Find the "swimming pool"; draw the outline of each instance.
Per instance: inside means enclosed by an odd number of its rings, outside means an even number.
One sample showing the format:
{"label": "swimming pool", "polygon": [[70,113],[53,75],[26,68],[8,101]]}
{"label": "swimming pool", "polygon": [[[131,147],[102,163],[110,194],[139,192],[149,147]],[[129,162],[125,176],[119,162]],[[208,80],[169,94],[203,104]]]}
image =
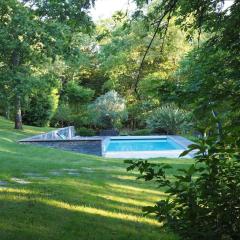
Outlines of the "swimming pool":
{"label": "swimming pool", "polygon": [[153,151],[170,150],[183,149],[182,147],[174,142],[170,139],[166,138],[159,138],[157,139],[111,139],[107,147],[106,151],[112,152],[121,151],[119,152],[128,151]]}
{"label": "swimming pool", "polygon": [[[131,136],[126,137],[111,137],[103,141],[103,156],[107,157],[116,158],[144,158],[165,157],[177,157],[188,147],[186,146],[192,143],[186,139],[178,136]],[[188,141],[186,145],[186,140]]]}

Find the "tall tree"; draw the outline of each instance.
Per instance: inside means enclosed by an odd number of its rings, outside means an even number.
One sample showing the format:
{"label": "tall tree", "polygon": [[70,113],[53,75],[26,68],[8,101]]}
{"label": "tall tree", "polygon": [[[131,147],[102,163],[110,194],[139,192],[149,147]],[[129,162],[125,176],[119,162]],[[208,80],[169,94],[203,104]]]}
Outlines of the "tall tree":
{"label": "tall tree", "polygon": [[[181,57],[191,48],[191,44],[186,40],[183,32],[177,28],[173,21],[170,23],[169,30],[166,36],[164,49],[162,49],[163,42],[160,33],[157,33],[156,38],[149,51],[145,59],[143,68],[139,77],[138,90],[138,94],[134,91],[140,63],[145,51],[145,47],[149,42],[154,31],[154,27],[150,26],[146,14],[140,13],[129,18],[126,17],[120,18],[118,13],[111,19],[102,23],[98,27],[99,51],[100,67],[105,74],[106,80],[103,86],[104,91],[114,89],[126,97],[129,114],[129,123],[132,128],[140,124],[141,126],[145,124],[145,117],[142,117],[155,106],[159,104],[162,100],[160,88],[163,81],[171,81],[171,75],[177,68]],[[150,7],[148,14],[153,10]]]}
{"label": "tall tree", "polygon": [[[239,6],[239,1],[233,1],[232,6],[228,9],[223,9],[224,4],[224,0],[213,0],[215,1],[207,0],[195,0],[191,1],[181,0],[160,0],[154,1],[136,0],[136,3],[141,7],[147,3],[153,3],[153,11],[148,16],[149,22],[155,25],[155,31],[150,42],[149,43],[143,56],[136,81],[136,88],[137,88],[141,71],[144,65],[145,59],[156,37],[156,33],[159,31],[163,41],[167,35],[169,24],[171,19],[185,31],[187,35],[187,38],[191,40],[195,35],[197,33],[198,42],[200,43],[200,39],[203,32],[211,35],[210,39],[213,40],[214,45],[220,44],[229,50],[235,50],[234,56],[236,55],[236,51],[239,47]],[[232,26],[237,26],[230,33],[229,30]],[[232,37],[225,37],[230,36]]]}
{"label": "tall tree", "polygon": [[1,31],[0,44],[0,59],[2,64],[1,70],[8,76],[7,86],[12,89],[16,112],[15,123],[15,128],[22,129],[21,102],[27,92],[31,89],[32,73],[33,66],[42,63],[48,56],[54,61],[57,55],[65,56],[67,51],[70,51],[69,46],[72,39],[72,33],[75,31],[89,31],[92,24],[85,10],[90,7],[90,5],[93,1],[50,1],[26,0],[22,1],[12,0],[0,2],[0,27]]}

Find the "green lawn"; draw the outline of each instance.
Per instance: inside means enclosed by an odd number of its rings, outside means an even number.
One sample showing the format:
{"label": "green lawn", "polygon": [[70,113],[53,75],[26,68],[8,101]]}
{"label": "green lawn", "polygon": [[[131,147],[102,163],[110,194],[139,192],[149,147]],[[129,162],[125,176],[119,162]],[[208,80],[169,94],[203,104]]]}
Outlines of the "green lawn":
{"label": "green lawn", "polygon": [[[143,217],[140,207],[151,204],[159,199],[164,197],[164,193],[156,189],[154,185],[140,181],[135,181],[136,173],[126,173],[126,166],[122,160],[112,159],[107,159],[70,152],[29,145],[18,144],[16,140],[48,130],[46,128],[24,127],[24,131],[14,131],[12,123],[0,118],[0,182],[0,236],[0,240],[40,240],[44,239],[51,240],[55,239],[62,240],[97,240],[120,239],[124,240],[179,239],[172,234],[159,229],[159,223],[152,217]],[[159,159],[158,161],[171,163],[176,168],[188,165],[190,160],[169,159]],[[17,178],[29,182],[25,184],[17,183],[13,178]]]}

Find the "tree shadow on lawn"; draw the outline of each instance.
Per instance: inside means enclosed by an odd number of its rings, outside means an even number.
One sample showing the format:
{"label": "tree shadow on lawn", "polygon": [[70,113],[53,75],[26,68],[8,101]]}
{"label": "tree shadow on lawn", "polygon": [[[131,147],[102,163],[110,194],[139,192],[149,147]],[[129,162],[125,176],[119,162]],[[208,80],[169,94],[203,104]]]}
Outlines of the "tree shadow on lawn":
{"label": "tree shadow on lawn", "polygon": [[154,204],[154,202],[167,196],[160,191],[146,189],[139,186],[120,185],[115,182],[107,182],[99,184],[93,181],[88,181],[85,179],[78,179],[70,178],[66,178],[62,181],[59,179],[55,179],[55,181],[43,182],[26,186],[24,187],[36,192],[41,192],[43,197],[46,195],[50,198],[58,201],[62,201],[66,202],[71,205],[87,205],[102,209],[107,211],[120,212],[126,214],[134,214],[138,216],[143,216],[142,209],[141,211],[142,206],[150,206]]}
{"label": "tree shadow on lawn", "polygon": [[10,193],[0,193],[0,224],[1,240],[34,240],[38,239],[45,240],[74,240],[78,239],[85,240],[111,240],[129,240],[145,240],[158,239],[165,240],[178,239],[172,234],[160,230],[157,222],[153,220],[145,218],[140,218],[136,216],[127,214],[122,214],[88,206],[67,204],[67,203],[46,198],[33,197],[34,194],[30,192],[20,194],[12,192]]}
{"label": "tree shadow on lawn", "polygon": [[[46,192],[50,197],[58,201],[64,201],[70,204],[87,204],[95,206],[95,207],[110,211],[118,211],[118,210],[127,214],[133,214],[142,215],[141,207],[144,206],[154,205],[155,202],[166,197],[162,190],[157,188],[157,184],[149,183],[139,180],[126,179],[127,176],[135,177],[138,175],[131,173],[127,173],[123,166],[121,171],[117,170],[116,173],[114,169],[110,174],[103,171],[104,169],[93,171],[95,172],[81,172],[81,166],[76,166],[80,172],[80,176],[50,176],[43,172],[43,176],[51,177],[51,179],[45,181],[36,179],[34,180],[30,180],[32,184],[23,186],[25,189],[29,189],[35,192],[40,192],[43,196]],[[26,176],[21,174],[26,170],[20,170],[20,164],[19,167],[19,175],[12,175],[12,168],[8,170],[11,176],[23,178],[29,180]],[[16,184],[10,186],[19,188],[20,186]],[[123,178],[119,180],[119,176],[123,176]],[[66,167],[64,163],[61,167]],[[72,167],[69,163],[67,167]],[[182,164],[181,167],[184,166],[187,164]],[[48,172],[51,169],[47,169]]]}

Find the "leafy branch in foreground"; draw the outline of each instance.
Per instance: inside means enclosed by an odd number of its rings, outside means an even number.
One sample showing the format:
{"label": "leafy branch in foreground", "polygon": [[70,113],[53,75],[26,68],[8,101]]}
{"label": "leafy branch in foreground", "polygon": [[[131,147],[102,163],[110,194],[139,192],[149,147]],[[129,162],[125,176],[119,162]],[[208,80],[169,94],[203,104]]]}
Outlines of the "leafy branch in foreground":
{"label": "leafy branch in foreground", "polygon": [[155,214],[159,220],[167,227],[177,233],[185,239],[217,239],[215,240],[224,239],[240,239],[240,150],[240,138],[227,136],[217,142],[217,137],[210,137],[201,139],[198,144],[192,144],[187,151],[183,152],[180,156],[184,156],[191,151],[195,150],[195,161],[189,168],[177,170],[180,173],[172,178],[166,173],[170,166],[165,164],[157,164],[146,161],[141,161],[125,160],[129,165],[127,169],[128,171],[136,169],[141,173],[138,179],[142,178],[146,181],[150,181],[154,180],[160,187],[164,187],[165,191],[168,195],[166,199],[158,201],[154,206],[143,207],[143,211],[147,214]]}

